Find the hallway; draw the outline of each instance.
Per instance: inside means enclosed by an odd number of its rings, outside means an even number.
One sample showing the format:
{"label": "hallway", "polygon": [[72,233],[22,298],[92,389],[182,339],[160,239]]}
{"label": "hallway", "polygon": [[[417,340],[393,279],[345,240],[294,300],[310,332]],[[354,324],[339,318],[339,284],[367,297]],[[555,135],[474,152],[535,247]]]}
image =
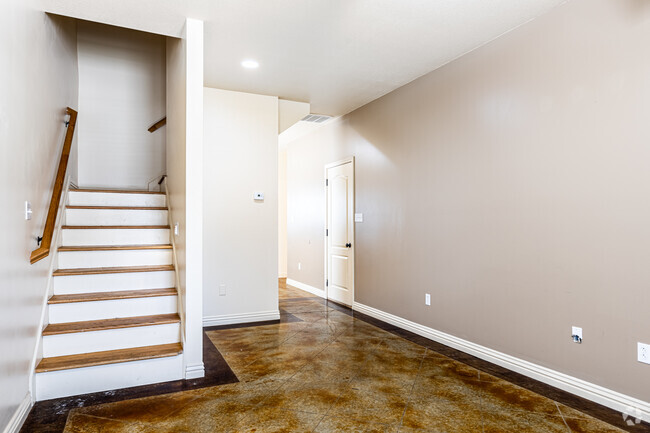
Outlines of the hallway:
{"label": "hallway", "polygon": [[[224,357],[240,381],[235,383],[70,410],[65,433],[100,432],[386,432],[618,432],[623,431],[569,407],[398,336],[395,329],[384,330],[370,324],[371,318],[354,318],[348,310],[281,283],[280,294],[281,322],[276,324],[232,327],[228,329],[206,330],[207,335]],[[619,415],[617,425],[625,427]]]}

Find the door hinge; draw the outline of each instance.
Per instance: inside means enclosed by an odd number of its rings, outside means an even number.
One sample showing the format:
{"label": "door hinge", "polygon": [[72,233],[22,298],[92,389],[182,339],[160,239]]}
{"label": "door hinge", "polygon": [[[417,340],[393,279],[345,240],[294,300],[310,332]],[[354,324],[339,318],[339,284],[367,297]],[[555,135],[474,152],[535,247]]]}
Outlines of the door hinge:
{"label": "door hinge", "polygon": [[326,238],[328,235],[328,229],[326,229]]}
{"label": "door hinge", "polygon": [[328,185],[328,179],[326,179],[326,188]]}
{"label": "door hinge", "polygon": [[326,280],[326,286],[330,285],[329,284],[329,282],[327,278]]}

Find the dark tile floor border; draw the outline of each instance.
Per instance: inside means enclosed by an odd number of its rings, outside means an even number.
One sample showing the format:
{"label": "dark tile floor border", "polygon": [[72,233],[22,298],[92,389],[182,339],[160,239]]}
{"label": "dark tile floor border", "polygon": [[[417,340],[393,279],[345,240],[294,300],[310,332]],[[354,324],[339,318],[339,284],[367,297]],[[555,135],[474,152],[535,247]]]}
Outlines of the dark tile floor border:
{"label": "dark tile floor border", "polygon": [[455,349],[421,336],[412,332],[362,313],[353,310],[349,307],[332,301],[319,298],[307,298],[317,300],[322,304],[410,341],[455,360],[546,397],[560,403],[626,431],[634,433],[641,432],[650,432],[650,424],[646,422],[630,426],[623,422],[623,414],[612,409],[542,382]]}
{"label": "dark tile floor border", "polygon": [[186,380],[179,380],[102,392],[93,393],[38,402],[33,406],[20,432],[25,433],[59,433],[64,430],[69,411],[76,408],[171,393],[196,389],[238,382],[238,379],[221,354],[208,337],[206,332],[223,329],[229,329],[301,321],[302,320],[291,314],[281,310],[281,318],[278,320],[250,323],[207,327],[203,327],[203,358],[206,375],[202,378]]}

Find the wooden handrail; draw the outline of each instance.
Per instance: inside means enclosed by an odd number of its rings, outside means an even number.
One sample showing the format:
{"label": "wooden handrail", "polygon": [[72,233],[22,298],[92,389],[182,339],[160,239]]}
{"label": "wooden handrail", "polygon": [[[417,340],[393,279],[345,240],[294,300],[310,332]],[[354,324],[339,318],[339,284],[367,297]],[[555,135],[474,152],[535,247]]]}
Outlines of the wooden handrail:
{"label": "wooden handrail", "polygon": [[48,256],[49,254],[60,202],[63,190],[65,178],[77,117],[77,112],[68,106],[66,112],[70,116],[58,168],[43,234],[41,244],[36,250],[32,251],[30,258],[30,263],[32,264]]}
{"label": "wooden handrail", "polygon": [[149,126],[148,130],[151,134],[166,124],[166,117],[162,118],[162,119],[155,123],[150,127]]}

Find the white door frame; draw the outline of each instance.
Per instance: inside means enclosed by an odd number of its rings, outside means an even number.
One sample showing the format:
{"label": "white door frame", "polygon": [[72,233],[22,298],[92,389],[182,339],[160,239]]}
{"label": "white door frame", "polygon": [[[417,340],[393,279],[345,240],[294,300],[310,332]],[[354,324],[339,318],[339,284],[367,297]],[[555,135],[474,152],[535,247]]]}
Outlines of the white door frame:
{"label": "white door frame", "polygon": [[[325,270],[323,283],[325,299],[329,299],[328,286],[329,267],[328,254],[329,247],[328,238],[326,234],[328,229],[328,188],[327,181],[328,169],[351,162],[352,172],[353,206],[352,211],[354,220],[354,215],[356,208],[356,196],[355,173],[355,156],[350,156],[343,159],[325,165],[323,183],[324,189],[325,211],[325,229],[323,230],[324,242],[324,270]],[[351,228],[352,246],[349,257],[352,262],[352,274],[351,278],[352,304],[354,303],[355,273],[355,252],[356,248],[355,229],[355,225],[353,221]]]}

